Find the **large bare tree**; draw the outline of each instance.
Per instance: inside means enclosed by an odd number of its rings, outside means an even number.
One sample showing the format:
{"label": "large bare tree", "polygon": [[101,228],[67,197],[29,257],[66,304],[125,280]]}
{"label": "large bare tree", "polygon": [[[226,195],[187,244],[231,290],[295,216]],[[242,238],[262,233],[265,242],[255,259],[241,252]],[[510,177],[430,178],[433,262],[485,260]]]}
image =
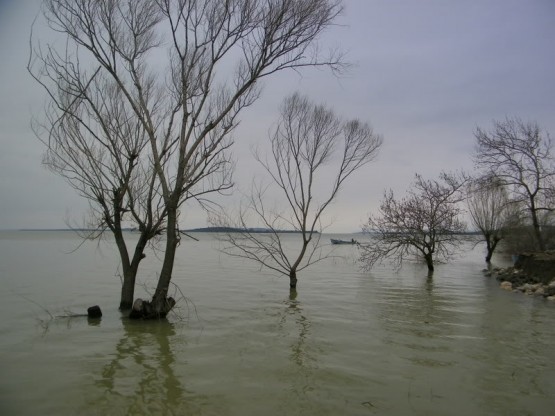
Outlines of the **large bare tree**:
{"label": "large bare tree", "polygon": [[503,238],[507,227],[512,209],[515,205],[510,203],[508,193],[506,187],[499,178],[490,176],[483,178],[478,178],[470,182],[467,191],[467,204],[472,224],[482,235],[485,242],[487,251],[485,261],[489,263],[498,244]]}
{"label": "large bare tree", "polygon": [[[279,122],[270,135],[271,155],[266,158],[257,153],[256,158],[271,178],[271,184],[278,188],[277,196],[286,204],[275,209],[266,194],[270,185],[263,186],[256,182],[245,209],[240,212],[238,221],[228,218],[218,223],[234,226],[238,231],[226,234],[224,251],[231,255],[250,259],[267,268],[289,277],[289,284],[292,291],[296,290],[299,272],[327,256],[320,241],[322,226],[322,216],[330,204],[335,200],[342,185],[354,172],[374,159],[382,143],[382,137],[374,133],[369,124],[354,120],[342,120],[332,110],[320,105],[313,104],[309,99],[298,94],[294,94],[283,101]],[[283,230],[294,230],[299,237],[299,246],[289,250],[283,239]],[[255,223],[266,229],[269,233],[260,233],[250,227]]]}
{"label": "large bare tree", "polygon": [[386,258],[392,259],[396,268],[401,267],[404,260],[409,257],[424,259],[430,273],[434,271],[434,263],[448,260],[463,241],[461,233],[465,230],[465,225],[460,218],[462,210],[460,203],[464,198],[461,189],[466,181],[461,175],[442,173],[439,179],[427,180],[417,174],[413,185],[405,198],[396,199],[392,190],[385,192],[377,215],[372,215],[363,229],[370,237],[370,242],[361,245],[361,260],[364,266],[369,268]]}
{"label": "large bare tree", "polygon": [[[159,183],[152,168],[148,137],[123,94],[122,90],[104,73],[97,68],[91,73],[81,65],[81,59],[78,55],[66,56],[56,55],[52,49],[43,50],[35,49],[34,61],[30,61],[29,69],[33,77],[48,90],[50,101],[46,104],[44,121],[34,120],[33,126],[37,135],[46,147],[43,162],[49,169],[65,178],[76,191],[90,202],[90,215],[83,226],[88,230],[84,235],[88,238],[100,237],[106,230],[112,231],[120,255],[123,278],[120,302],[120,309],[130,309],[133,302],[136,277],[140,262],[144,257],[147,244],[164,230],[165,211],[159,195]],[[132,225],[139,232],[135,245],[130,253],[123,229]]]}
{"label": "large bare tree", "polygon": [[[228,150],[241,110],[255,102],[261,91],[261,80],[279,71],[314,66],[326,66],[338,71],[343,67],[342,56],[334,51],[323,55],[316,41],[341,11],[341,0],[135,0],[44,0],[44,14],[49,26],[65,38],[64,45],[35,43],[29,65],[30,72],[48,90],[51,106],[44,127],[47,132],[57,132],[42,138],[48,145],[48,163],[89,199],[100,214],[97,221],[111,229],[106,218],[119,216],[141,228],[149,228],[145,239],[162,231],[166,233],[164,256],[157,286],[147,315],[151,317],[164,316],[174,303],[167,298],[179,238],[179,211],[191,197],[201,201],[207,193],[228,189],[231,185]],[[123,144],[131,139],[130,134],[138,139],[136,149]],[[109,171],[112,178],[106,183],[98,181]],[[51,162],[59,157],[64,167],[60,169]],[[106,104],[104,96],[114,96],[114,103]],[[133,204],[140,205],[140,213],[133,212]],[[80,141],[91,143],[84,146],[73,146]],[[116,193],[121,202],[111,203]],[[108,214],[102,202],[109,206]]]}
{"label": "large bare tree", "polygon": [[511,198],[516,203],[525,207],[531,220],[538,250],[545,250],[545,243],[541,228],[541,214],[555,210],[553,194],[555,175],[555,163],[552,153],[552,143],[550,137],[535,122],[524,122],[517,118],[507,118],[502,121],[493,121],[493,130],[487,131],[477,127],[475,134],[477,141],[477,147],[474,159],[477,167],[483,170],[485,174],[495,175],[509,187],[511,192]]}

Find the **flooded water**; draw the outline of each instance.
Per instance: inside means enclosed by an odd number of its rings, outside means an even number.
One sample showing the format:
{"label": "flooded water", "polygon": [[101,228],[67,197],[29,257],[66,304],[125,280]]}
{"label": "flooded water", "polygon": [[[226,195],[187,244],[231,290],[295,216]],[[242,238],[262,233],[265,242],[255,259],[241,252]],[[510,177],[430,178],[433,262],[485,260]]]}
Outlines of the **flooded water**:
{"label": "flooded water", "polygon": [[[494,280],[483,277],[483,252],[470,248],[451,264],[438,266],[432,280],[423,265],[407,264],[399,274],[382,265],[369,273],[358,270],[356,246],[338,246],[336,256],[300,274],[298,297],[290,299],[287,280],[257,269],[254,265],[219,254],[217,241],[210,234],[198,234],[199,242],[185,240],[179,248],[174,280],[188,300],[180,300],[178,313],[165,322],[130,322],[117,311],[120,287],[114,245],[87,243],[73,253],[80,240],[70,232],[0,232],[0,415],[458,415],[552,415],[555,408],[555,303],[501,290]],[[151,252],[142,269],[137,295],[147,297],[155,283],[158,260]],[[104,314],[100,322],[88,322],[86,318],[54,318],[49,316],[86,312],[86,307],[99,304]],[[294,235],[286,237],[294,247]]]}

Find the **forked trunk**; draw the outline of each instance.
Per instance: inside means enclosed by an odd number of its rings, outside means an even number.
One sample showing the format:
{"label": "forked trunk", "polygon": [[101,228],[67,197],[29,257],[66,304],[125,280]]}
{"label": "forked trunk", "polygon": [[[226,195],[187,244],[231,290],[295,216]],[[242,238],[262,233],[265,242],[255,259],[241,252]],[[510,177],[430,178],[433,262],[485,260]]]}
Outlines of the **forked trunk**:
{"label": "forked trunk", "polygon": [[486,258],[486,263],[490,263],[493,256],[493,252],[494,252],[497,245],[501,240],[501,239],[502,238],[497,235],[493,235],[495,236],[486,236],[486,245],[487,249]]}

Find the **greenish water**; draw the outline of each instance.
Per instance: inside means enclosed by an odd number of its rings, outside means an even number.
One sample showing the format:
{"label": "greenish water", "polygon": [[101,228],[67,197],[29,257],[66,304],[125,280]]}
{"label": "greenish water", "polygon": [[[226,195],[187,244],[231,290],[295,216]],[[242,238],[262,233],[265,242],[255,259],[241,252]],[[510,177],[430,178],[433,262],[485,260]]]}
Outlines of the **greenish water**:
{"label": "greenish water", "polygon": [[[555,336],[554,331],[555,303],[500,290],[496,282],[482,276],[482,251],[470,248],[451,264],[439,266],[431,281],[422,265],[408,264],[399,274],[382,265],[370,273],[358,271],[356,246],[339,246],[335,256],[300,275],[298,297],[290,299],[287,280],[259,270],[254,265],[221,255],[213,235],[199,234],[200,242],[187,241],[180,245],[174,280],[190,301],[180,301],[178,313],[167,322],[129,322],[117,310],[120,283],[113,244],[87,243],[74,253],[68,254],[80,242],[73,234],[61,232],[0,232],[0,415],[484,415],[552,415],[555,408]],[[155,281],[158,261],[152,252],[139,278],[138,296],[147,297]],[[52,319],[37,303],[54,315],[85,311],[88,306],[99,304],[104,314],[100,322],[88,322],[86,318]],[[291,247],[295,245],[294,235],[286,236]]]}

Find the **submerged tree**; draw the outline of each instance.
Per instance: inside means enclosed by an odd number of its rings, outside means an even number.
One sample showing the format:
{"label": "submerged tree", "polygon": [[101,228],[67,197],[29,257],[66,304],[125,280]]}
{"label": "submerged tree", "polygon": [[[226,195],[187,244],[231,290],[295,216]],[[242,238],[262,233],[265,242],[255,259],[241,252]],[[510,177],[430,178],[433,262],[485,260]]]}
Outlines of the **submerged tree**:
{"label": "submerged tree", "polygon": [[[224,191],[231,186],[229,158],[227,152],[241,110],[255,102],[260,94],[260,81],[278,71],[314,66],[325,66],[339,71],[342,67],[342,57],[332,51],[328,56],[322,56],[316,42],[321,33],[329,27],[341,10],[340,0],[193,0],[189,1],[171,0],[102,1],[98,0],[45,0],[43,13],[49,26],[65,38],[64,46],[35,44],[27,69],[47,90],[50,102],[40,138],[47,144],[47,164],[72,184],[91,204],[99,233],[109,229],[116,235],[121,233],[118,244],[123,263],[127,245],[121,232],[122,224],[127,223],[141,231],[141,238],[131,262],[137,266],[144,253],[142,244],[161,232],[165,232],[164,256],[157,286],[149,310],[149,317],[164,316],[174,304],[168,297],[176,250],[180,241],[179,213],[186,201],[192,199],[202,200],[207,193]],[[128,283],[133,286],[137,267],[130,267]],[[129,307],[128,295],[122,298],[121,307]]]}
{"label": "submerged tree", "polygon": [[466,180],[455,175],[442,173],[439,180],[426,180],[417,174],[413,185],[405,198],[397,200],[391,190],[384,192],[384,198],[380,206],[378,215],[371,216],[362,230],[370,235],[370,242],[361,245],[362,252],[361,259],[366,268],[370,268],[383,259],[391,258],[397,268],[401,267],[404,260],[408,257],[422,258],[427,265],[429,271],[433,272],[435,263],[439,261],[447,261],[462,242],[462,233],[465,229],[465,224],[460,220],[461,211],[460,203],[464,198],[461,190]]}
{"label": "submerged tree", "polygon": [[467,203],[471,221],[474,226],[482,235],[486,243],[486,248],[487,252],[485,260],[489,263],[498,244],[503,238],[507,227],[511,210],[511,206],[506,188],[499,178],[493,177],[487,177],[475,180],[470,183],[468,189],[468,196]]}
{"label": "submerged tree", "polygon": [[[322,214],[337,196],[342,184],[357,170],[374,159],[382,143],[382,138],[374,133],[370,126],[357,120],[342,121],[331,109],[311,103],[307,98],[294,94],[283,101],[279,123],[270,135],[271,155],[268,159],[257,155],[256,159],[270,176],[273,185],[277,186],[279,196],[286,200],[286,208],[282,211],[269,209],[270,204],[265,194],[268,188],[255,184],[245,209],[240,212],[238,220],[233,220],[229,216],[217,219],[220,224],[232,225],[241,231],[227,234],[224,239],[228,244],[224,249],[228,254],[253,260],[262,266],[288,276],[291,290],[296,290],[299,272],[327,256],[321,250]],[[300,249],[287,252],[280,231],[285,229],[297,231],[300,241]],[[248,225],[251,220],[270,231],[263,234],[255,232]],[[330,181],[329,174],[333,175]]]}
{"label": "submerged tree", "polygon": [[545,250],[545,243],[541,228],[541,221],[542,213],[554,211],[555,163],[552,153],[552,144],[549,135],[543,132],[537,124],[530,122],[526,123],[517,118],[508,118],[502,121],[494,121],[493,130],[489,132],[477,127],[475,134],[477,145],[475,160],[476,165],[484,170],[486,174],[495,175],[511,190],[511,198],[516,204],[524,206],[531,220],[538,250]]}
{"label": "submerged tree", "polygon": [[[49,169],[65,178],[78,193],[90,201],[91,217],[84,226],[92,231],[85,234],[87,238],[100,237],[107,229],[113,233],[120,257],[123,276],[120,309],[129,309],[133,302],[136,275],[148,242],[163,231],[165,211],[156,208],[161,202],[159,196],[159,183],[150,165],[148,147],[148,138],[119,89],[99,72],[86,85],[82,83],[88,78],[78,63],[62,65],[47,56],[41,56],[42,65],[39,82],[46,87],[50,94],[50,100],[46,108],[46,120],[42,123],[35,123],[34,128],[39,138],[46,146],[43,162]],[[137,228],[138,238],[134,248],[130,254],[123,229],[131,223]],[[46,85],[51,80],[55,85]]]}

